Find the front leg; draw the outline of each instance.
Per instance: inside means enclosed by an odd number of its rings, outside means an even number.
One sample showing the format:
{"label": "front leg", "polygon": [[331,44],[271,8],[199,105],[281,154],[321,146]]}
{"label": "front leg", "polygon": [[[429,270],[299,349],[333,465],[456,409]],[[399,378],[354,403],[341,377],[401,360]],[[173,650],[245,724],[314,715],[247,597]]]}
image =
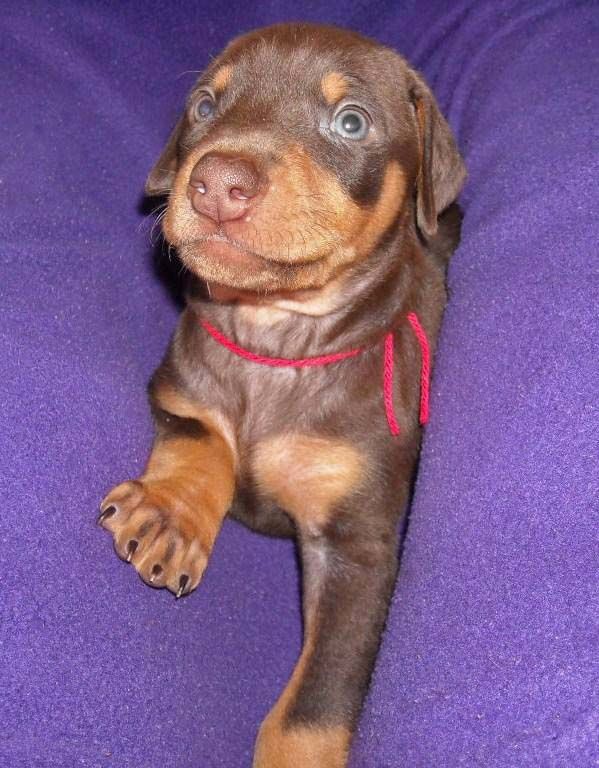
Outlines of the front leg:
{"label": "front leg", "polygon": [[99,523],[113,534],[115,549],[120,557],[133,565],[145,582],[155,587],[166,587],[179,597],[192,591],[200,582],[216,537],[233,498],[235,482],[235,457],[231,440],[227,439],[225,426],[217,414],[204,410],[174,387],[155,383],[159,380],[156,376],[150,387],[150,398],[156,429],[156,436],[145,472],[139,479],[122,483],[114,488],[102,502]]}
{"label": "front leg", "polygon": [[362,457],[347,443],[303,436],[286,436],[261,448],[256,455],[255,468],[261,490],[284,504],[297,526],[303,576],[304,638],[302,653],[285,690],[261,726],[255,750],[254,768],[342,768],[346,766],[350,742],[371,675],[397,571],[397,516],[395,504],[385,502],[375,488],[369,489],[368,470]]}
{"label": "front leg", "polygon": [[342,768],[346,765],[350,741],[368,685],[388,607],[396,572],[396,538],[392,530],[365,535],[343,532],[343,523],[339,522],[317,536],[302,535],[300,544],[304,577],[304,641],[302,653],[287,687],[262,726],[257,743],[254,768]]}

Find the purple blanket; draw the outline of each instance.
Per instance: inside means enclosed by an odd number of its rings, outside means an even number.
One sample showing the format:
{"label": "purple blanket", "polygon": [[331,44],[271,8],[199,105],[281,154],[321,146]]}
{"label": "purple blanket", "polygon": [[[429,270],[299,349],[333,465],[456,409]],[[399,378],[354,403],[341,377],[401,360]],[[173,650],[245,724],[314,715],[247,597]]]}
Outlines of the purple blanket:
{"label": "purple blanket", "polygon": [[233,3],[69,2],[4,3],[0,9],[0,203],[3,221],[0,260],[2,394],[0,459],[0,768],[249,768],[256,729],[284,685],[300,649],[301,632],[296,561],[290,543],[264,539],[231,522],[224,529],[201,588],[185,601],[149,589],[113,555],[108,537],[94,525],[99,499],[113,483],[141,472],[152,430],[144,387],[174,328],[178,307],[169,290],[169,259],[151,241],[151,210],[142,201],[142,185],[196,74],[232,35],[289,17],[327,21],[358,29],[396,47],[426,74],[456,133],[471,175],[462,199],[465,212],[463,242],[453,259],[449,277],[450,295],[433,382],[432,405],[399,581],[373,684],[352,754],[352,768],[487,766],[590,768],[599,764],[598,594],[598,425],[599,9],[597,2],[442,0],[343,4],[306,2]]}

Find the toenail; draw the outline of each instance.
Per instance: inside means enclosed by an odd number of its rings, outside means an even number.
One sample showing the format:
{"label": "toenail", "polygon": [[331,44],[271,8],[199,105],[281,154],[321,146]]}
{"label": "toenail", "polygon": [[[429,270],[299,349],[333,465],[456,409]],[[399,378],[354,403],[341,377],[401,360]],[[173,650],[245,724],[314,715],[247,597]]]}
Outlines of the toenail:
{"label": "toenail", "polygon": [[97,519],[97,523],[101,525],[105,520],[114,515],[117,509],[114,505],[109,505],[104,511],[100,513],[99,517]]}
{"label": "toenail", "polygon": [[177,599],[181,597],[184,593],[186,587],[189,581],[189,577],[187,574],[183,574],[180,578],[179,583],[179,588],[176,595]]}
{"label": "toenail", "polygon": [[163,571],[163,569],[159,564],[155,564],[152,569],[150,579],[150,583],[153,583],[156,577],[160,575]]}
{"label": "toenail", "polygon": [[127,562],[131,562],[131,559],[138,547],[138,541],[134,540],[130,540],[128,543],[127,548]]}

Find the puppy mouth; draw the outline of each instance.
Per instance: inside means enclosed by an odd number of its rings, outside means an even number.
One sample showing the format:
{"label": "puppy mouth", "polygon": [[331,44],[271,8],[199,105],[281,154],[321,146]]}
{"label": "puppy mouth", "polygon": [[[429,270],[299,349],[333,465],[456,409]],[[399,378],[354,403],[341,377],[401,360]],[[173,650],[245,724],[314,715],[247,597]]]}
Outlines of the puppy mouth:
{"label": "puppy mouth", "polygon": [[185,250],[198,258],[206,258],[241,268],[259,270],[263,269],[268,265],[268,260],[260,254],[250,249],[244,244],[229,237],[223,233],[212,233],[198,238],[187,244]]}
{"label": "puppy mouth", "polygon": [[277,271],[282,269],[286,270],[314,265],[325,260],[327,256],[316,254],[310,257],[291,259],[287,256],[279,255],[265,255],[251,248],[245,243],[235,239],[220,231],[204,235],[182,244],[180,248],[184,252],[183,256],[204,260],[208,260],[230,266],[253,270],[264,270],[273,269]]}
{"label": "puppy mouth", "polygon": [[315,270],[319,273],[325,267],[326,255],[316,255],[311,258],[290,260],[281,255],[265,255],[254,250],[246,244],[232,238],[221,231],[200,236],[179,245],[178,250],[183,262],[192,272],[208,282],[216,282],[228,287],[268,293],[279,290],[294,290],[299,281],[303,283],[301,276],[313,275]]}

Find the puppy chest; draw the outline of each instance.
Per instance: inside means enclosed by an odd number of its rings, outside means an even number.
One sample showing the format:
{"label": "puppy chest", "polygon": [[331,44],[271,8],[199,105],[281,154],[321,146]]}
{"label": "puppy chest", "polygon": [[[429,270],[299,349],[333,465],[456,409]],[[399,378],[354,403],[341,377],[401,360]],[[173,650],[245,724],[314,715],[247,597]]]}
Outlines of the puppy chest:
{"label": "puppy chest", "polygon": [[270,498],[292,515],[298,524],[309,527],[325,525],[331,511],[343,498],[359,488],[366,474],[366,458],[357,447],[348,442],[315,435],[288,433],[269,437],[255,444],[250,452],[247,470],[259,495]]}

